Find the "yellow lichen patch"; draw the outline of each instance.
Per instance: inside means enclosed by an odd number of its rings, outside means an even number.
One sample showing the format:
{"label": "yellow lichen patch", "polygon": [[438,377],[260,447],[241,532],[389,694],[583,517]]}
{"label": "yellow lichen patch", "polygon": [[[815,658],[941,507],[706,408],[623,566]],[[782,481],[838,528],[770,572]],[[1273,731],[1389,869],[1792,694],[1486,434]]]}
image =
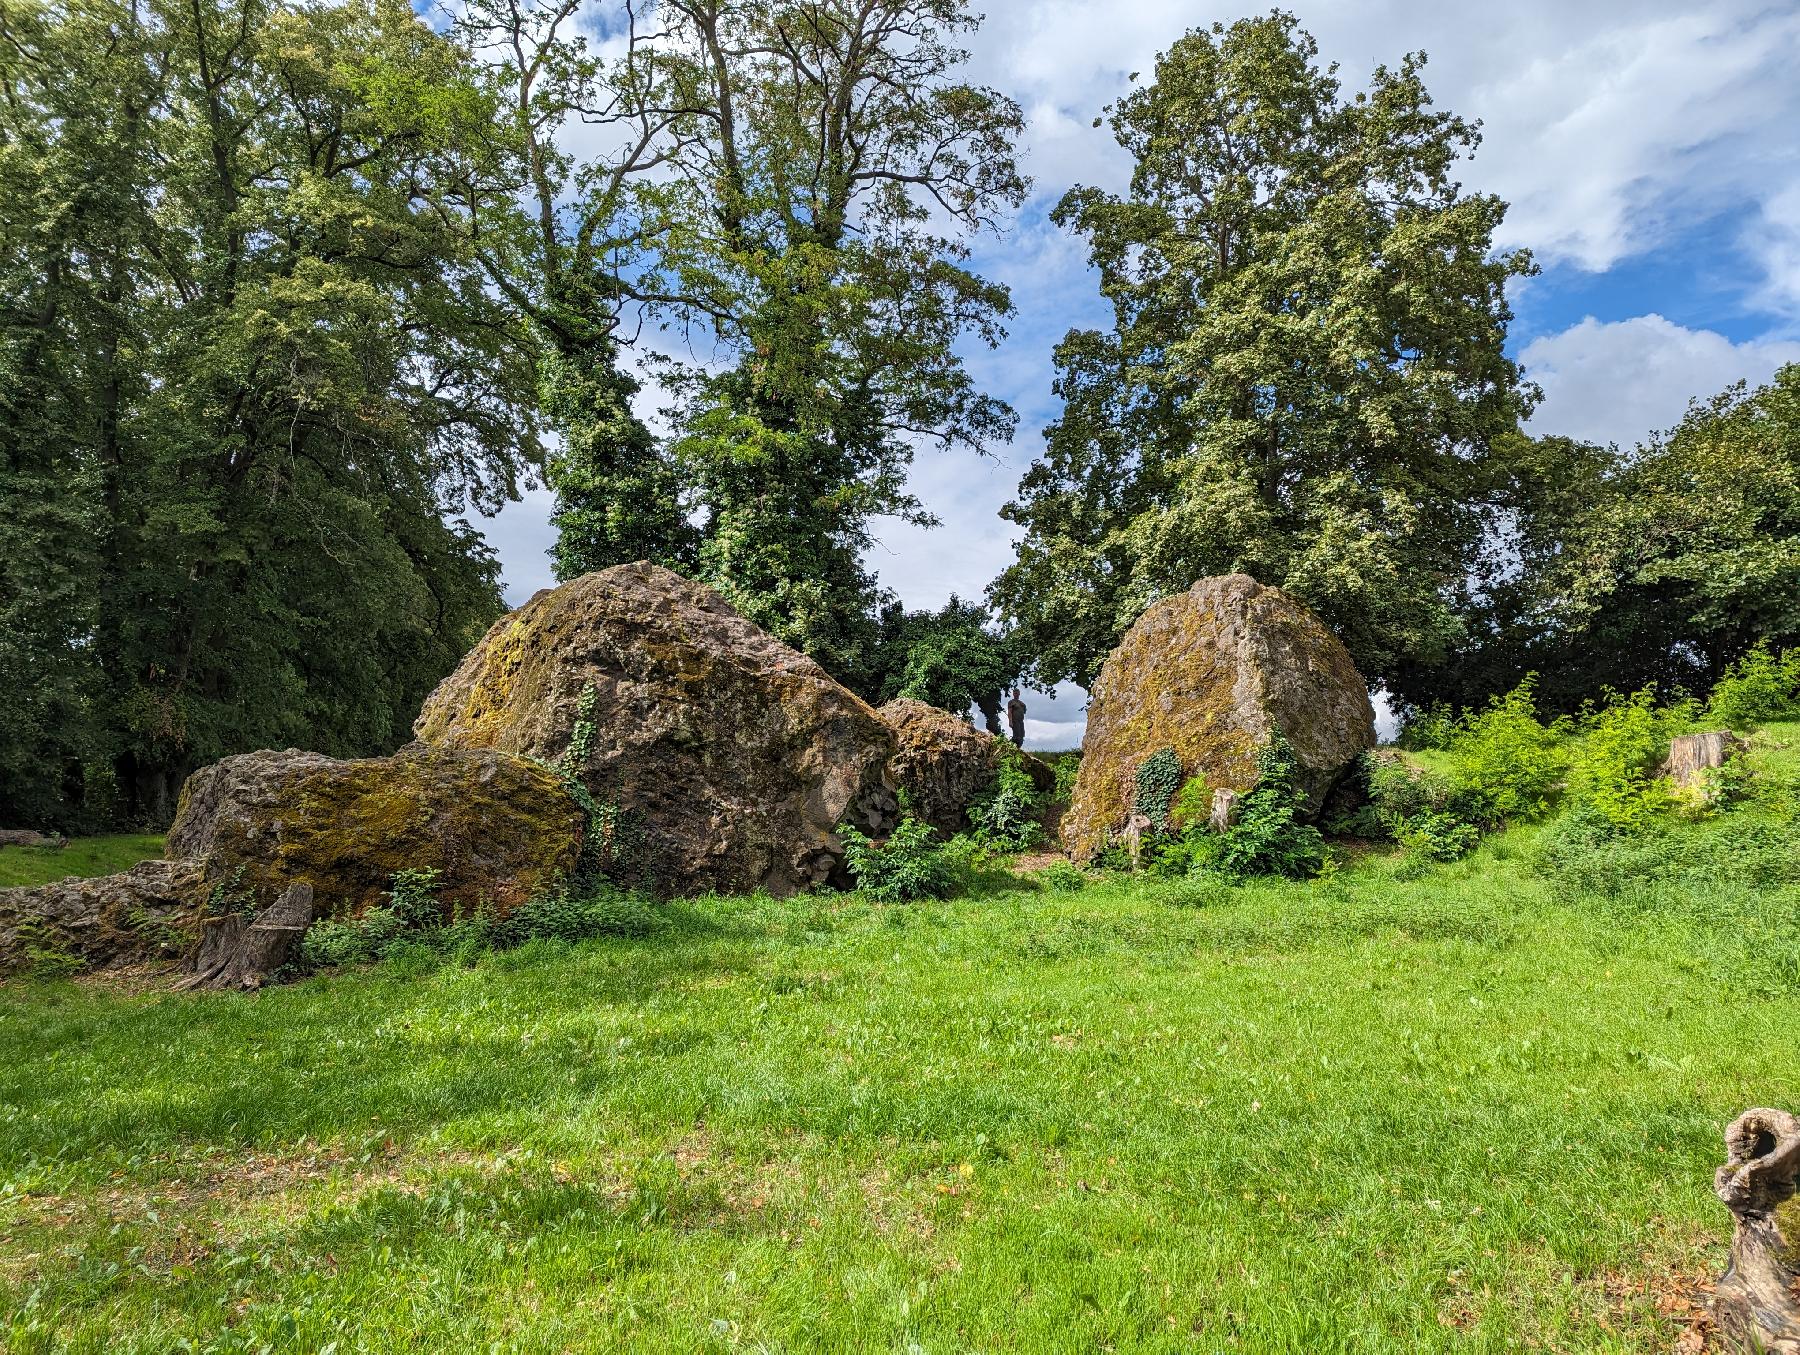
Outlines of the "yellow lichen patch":
{"label": "yellow lichen patch", "polygon": [[1165,747],[1175,753],[1184,776],[1203,775],[1211,789],[1247,790],[1255,783],[1257,753],[1277,728],[1293,743],[1304,766],[1316,770],[1319,795],[1360,748],[1372,744],[1372,716],[1365,687],[1343,647],[1315,616],[1278,590],[1263,588],[1244,575],[1201,581],[1192,591],[1162,600],[1146,611],[1107,661],[1095,686],[1080,778],[1062,827],[1065,844],[1079,855],[1091,855],[1125,827],[1134,811],[1137,768]]}
{"label": "yellow lichen patch", "polygon": [[314,757],[295,758],[257,781],[254,792],[236,793],[227,785],[209,810],[217,820],[206,847],[208,876],[264,899],[296,879],[313,883],[316,907],[324,914],[357,914],[381,902],[395,874],[406,869],[440,871],[443,898],[452,908],[469,909],[484,901],[503,913],[572,871],[580,852],[585,816],[553,772],[525,759],[490,751],[409,751],[393,758],[340,762]]}

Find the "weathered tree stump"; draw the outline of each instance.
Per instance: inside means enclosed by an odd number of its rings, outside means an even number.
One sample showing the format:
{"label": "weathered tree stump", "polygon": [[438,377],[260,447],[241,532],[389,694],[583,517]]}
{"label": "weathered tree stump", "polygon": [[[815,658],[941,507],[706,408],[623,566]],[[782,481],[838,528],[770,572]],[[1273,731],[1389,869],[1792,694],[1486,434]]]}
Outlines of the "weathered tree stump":
{"label": "weathered tree stump", "polygon": [[205,920],[194,974],[177,986],[182,990],[205,987],[215,989],[257,989],[290,958],[313,919],[313,893],[311,884],[297,881],[250,922],[235,913]]}
{"label": "weathered tree stump", "polygon": [[1239,816],[1241,796],[1239,792],[1229,789],[1218,789],[1213,792],[1209,818],[1209,825],[1213,832],[1223,833],[1229,830],[1236,822]]}
{"label": "weathered tree stump", "polygon": [[1725,1131],[1727,1162],[1716,1172],[1715,1191],[1736,1220],[1729,1264],[1717,1287],[1713,1314],[1722,1332],[1743,1349],[1770,1355],[1800,1355],[1800,1228],[1791,1217],[1784,1235],[1781,1207],[1794,1198],[1800,1173],[1800,1117],[1778,1109],[1749,1109]]}
{"label": "weathered tree stump", "polygon": [[1729,731],[1713,731],[1679,736],[1672,740],[1668,756],[1661,770],[1662,774],[1680,787],[1690,787],[1698,782],[1705,771],[1721,767],[1741,747],[1741,742]]}

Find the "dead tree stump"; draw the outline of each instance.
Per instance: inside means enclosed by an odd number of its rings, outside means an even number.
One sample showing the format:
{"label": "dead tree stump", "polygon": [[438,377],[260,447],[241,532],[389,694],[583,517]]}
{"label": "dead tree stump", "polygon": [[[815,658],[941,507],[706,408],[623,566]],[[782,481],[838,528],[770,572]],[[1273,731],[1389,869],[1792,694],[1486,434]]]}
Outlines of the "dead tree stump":
{"label": "dead tree stump", "polygon": [[1776,1109],[1749,1109],[1725,1131],[1727,1162],[1716,1172],[1715,1191],[1736,1220],[1729,1265],[1717,1287],[1713,1314],[1723,1332],[1745,1349],[1769,1355],[1800,1355],[1800,1228],[1791,1217],[1784,1236],[1781,1207],[1793,1199],[1800,1176],[1800,1117]]}
{"label": "dead tree stump", "polygon": [[292,955],[313,918],[313,893],[311,884],[298,882],[289,885],[283,895],[249,922],[235,913],[205,920],[194,974],[178,985],[178,989],[258,989]]}
{"label": "dead tree stump", "polygon": [[1661,769],[1662,773],[1678,786],[1690,787],[1698,783],[1706,771],[1722,767],[1740,748],[1741,742],[1728,730],[1677,736],[1672,741],[1667,758]]}

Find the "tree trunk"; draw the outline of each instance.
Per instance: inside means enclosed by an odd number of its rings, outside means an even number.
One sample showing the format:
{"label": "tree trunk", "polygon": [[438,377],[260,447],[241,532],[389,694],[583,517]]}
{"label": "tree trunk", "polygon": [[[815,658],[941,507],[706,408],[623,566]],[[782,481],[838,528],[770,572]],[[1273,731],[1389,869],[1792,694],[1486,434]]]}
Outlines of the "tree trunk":
{"label": "tree trunk", "polygon": [[194,974],[177,986],[181,991],[203,987],[216,989],[257,988],[291,957],[313,918],[313,892],[310,883],[296,882],[275,902],[247,924],[241,915],[234,913],[206,920]]}
{"label": "tree trunk", "polygon": [[[1800,1174],[1800,1117],[1776,1109],[1749,1109],[1725,1131],[1728,1160],[1717,1172],[1714,1188],[1734,1217],[1735,1226],[1729,1265],[1717,1288],[1713,1314],[1725,1336],[1743,1349],[1767,1355],[1800,1355],[1800,1225],[1782,1205],[1792,1201]],[[1790,1214],[1784,1233],[1782,1213]]]}

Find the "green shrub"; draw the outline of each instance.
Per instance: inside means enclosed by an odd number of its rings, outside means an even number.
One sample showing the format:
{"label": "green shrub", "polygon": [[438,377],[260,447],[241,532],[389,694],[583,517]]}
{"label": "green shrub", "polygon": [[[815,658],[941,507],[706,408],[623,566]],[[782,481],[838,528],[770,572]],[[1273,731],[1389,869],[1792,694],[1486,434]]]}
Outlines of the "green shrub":
{"label": "green shrub", "polygon": [[568,943],[600,936],[643,936],[660,926],[661,914],[651,902],[597,879],[580,886],[565,885],[531,899],[500,920],[485,902],[446,924],[439,892],[439,873],[432,870],[405,870],[393,876],[388,905],[371,908],[357,919],[324,919],[313,923],[301,941],[300,964],[307,971],[390,960],[401,973],[425,973],[447,958],[465,965],[492,951],[516,947],[536,938]]}
{"label": "green shrub", "polygon": [[1039,871],[1036,878],[1043,889],[1056,893],[1079,893],[1091,883],[1091,878],[1087,872],[1070,862],[1059,860]]}
{"label": "green shrub", "polygon": [[1053,794],[1053,801],[1058,804],[1068,804],[1072,799],[1081,764],[1081,753],[1077,750],[1050,755],[1049,760],[1054,770],[1056,778]]}
{"label": "green shrub", "polygon": [[1611,898],[1662,888],[1681,895],[1719,885],[1748,885],[1763,888],[1800,884],[1800,824],[1737,815],[1708,829],[1687,828],[1673,831],[1664,823],[1633,831],[1614,822],[1598,809],[1584,806],[1552,823],[1538,843],[1535,865],[1544,874],[1569,890]]}
{"label": "green shrub", "polygon": [[1546,725],[1538,719],[1533,692],[1535,677],[1530,675],[1510,692],[1493,698],[1484,710],[1464,714],[1445,744],[1451,763],[1450,780],[1460,811],[1483,825],[1499,825],[1538,818],[1547,812],[1552,794],[1564,771],[1562,736],[1566,731],[1560,724]]}
{"label": "green shrub", "polygon": [[441,870],[430,869],[404,869],[395,873],[391,880],[388,906],[406,930],[423,930],[438,926],[443,920],[443,906],[439,897]]}
{"label": "green shrub", "polygon": [[1690,712],[1681,707],[1658,709],[1652,687],[1626,695],[1609,691],[1602,705],[1584,707],[1577,723],[1578,733],[1570,748],[1567,789],[1573,805],[1590,810],[1617,828],[1628,831],[1642,830],[1671,806],[1672,798],[1667,783],[1656,776],[1657,767],[1666,754],[1672,729],[1682,723]]}
{"label": "green shrub", "polygon": [[1135,776],[1134,813],[1148,819],[1153,831],[1160,834],[1170,832],[1170,808],[1183,783],[1183,770],[1177,754],[1168,746],[1151,753],[1138,767]]}
{"label": "green shrub", "polygon": [[657,908],[642,898],[599,883],[580,890],[564,887],[532,898],[494,925],[495,939],[503,946],[516,946],[536,937],[571,943],[603,936],[641,937],[655,930],[661,921]]}
{"label": "green shrub", "polygon": [[1447,812],[1455,790],[1448,778],[1440,773],[1390,757],[1380,758],[1365,754],[1366,779],[1370,803],[1384,825],[1394,820],[1411,818],[1420,815]]}
{"label": "green shrub", "polygon": [[1022,754],[1010,745],[1003,745],[992,786],[970,807],[969,825],[1003,850],[1025,850],[1042,840],[1043,798],[1025,767]]}
{"label": "green shrub", "polygon": [[877,842],[851,825],[841,825],[838,832],[845,845],[845,864],[859,891],[881,902],[905,902],[925,898],[945,898],[951,894],[956,880],[956,863],[935,840],[931,827],[909,817],[902,820],[885,842]]}
{"label": "green shrub", "polygon": [[1212,866],[1229,877],[1270,874],[1302,879],[1317,873],[1325,857],[1323,838],[1317,829],[1301,820],[1305,801],[1296,783],[1297,760],[1291,745],[1279,732],[1257,753],[1258,779],[1254,788],[1241,799],[1237,821],[1218,838],[1217,856]]}
{"label": "green shrub", "polygon": [[1437,704],[1408,711],[1403,718],[1397,742],[1398,746],[1409,751],[1426,751],[1444,748],[1455,734],[1457,723],[1454,711],[1448,706]]}
{"label": "green shrub", "polygon": [[1481,837],[1480,829],[1455,815],[1442,812],[1423,811],[1409,816],[1397,816],[1391,821],[1390,830],[1396,841],[1412,856],[1434,862],[1449,862],[1463,858],[1478,845]]}
{"label": "green shrub", "polygon": [[1179,832],[1198,827],[1203,828],[1209,824],[1212,805],[1212,791],[1203,773],[1197,773],[1183,782],[1169,806],[1170,829]]}
{"label": "green shrub", "polygon": [[1747,729],[1774,720],[1800,715],[1800,648],[1789,649],[1778,655],[1761,641],[1727,669],[1713,690],[1708,710],[1711,720],[1739,729]]}

